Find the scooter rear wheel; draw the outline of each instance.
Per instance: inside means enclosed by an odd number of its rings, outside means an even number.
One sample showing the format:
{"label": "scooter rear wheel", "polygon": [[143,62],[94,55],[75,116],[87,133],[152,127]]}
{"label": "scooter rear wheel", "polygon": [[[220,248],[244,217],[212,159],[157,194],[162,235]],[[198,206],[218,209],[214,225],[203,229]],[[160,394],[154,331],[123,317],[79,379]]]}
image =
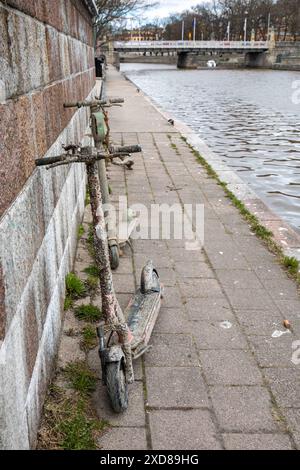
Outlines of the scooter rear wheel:
{"label": "scooter rear wheel", "polygon": [[117,362],[111,362],[106,364],[106,382],[107,390],[111,403],[113,409],[116,413],[120,413],[125,411],[128,407],[128,386],[126,380],[123,363],[121,361]]}

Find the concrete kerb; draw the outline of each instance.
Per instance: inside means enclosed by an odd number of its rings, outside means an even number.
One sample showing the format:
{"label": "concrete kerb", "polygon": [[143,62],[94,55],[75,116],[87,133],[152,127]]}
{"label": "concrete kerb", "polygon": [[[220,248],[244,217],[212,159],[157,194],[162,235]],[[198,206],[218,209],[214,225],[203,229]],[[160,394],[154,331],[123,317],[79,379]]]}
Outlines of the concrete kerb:
{"label": "concrete kerb", "polygon": [[[238,198],[266,229],[271,230],[274,236],[274,240],[279,244],[282,249],[284,255],[288,257],[293,257],[300,261],[300,235],[281,218],[270,210],[259,196],[252,190],[248,184],[244,181],[222,161],[218,155],[188,126],[184,123],[176,119],[166,111],[161,109],[146,93],[141,91],[142,94],[149,103],[168,121],[173,119],[175,129],[186,140],[189,145],[201,155],[217,174],[221,181],[227,184],[227,188]],[[126,79],[135,85],[131,79],[125,76]],[[259,204],[259,211],[254,209]],[[269,221],[276,222],[271,224]],[[172,132],[172,128],[170,128],[170,133]]]}

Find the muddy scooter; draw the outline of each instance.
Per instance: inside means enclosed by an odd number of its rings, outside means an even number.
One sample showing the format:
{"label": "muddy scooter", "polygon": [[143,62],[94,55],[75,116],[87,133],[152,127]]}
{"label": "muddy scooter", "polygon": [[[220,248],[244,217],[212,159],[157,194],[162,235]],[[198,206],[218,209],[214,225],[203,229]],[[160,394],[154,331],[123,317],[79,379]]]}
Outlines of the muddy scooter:
{"label": "muddy scooter", "polygon": [[[89,101],[69,103],[64,104],[64,108],[77,108],[86,107],[90,108],[90,125],[95,146],[99,150],[104,149],[109,152],[109,126],[108,115],[105,109],[114,106],[121,106],[125,99],[119,98],[104,100],[95,98]],[[126,224],[129,217],[131,223],[128,227],[127,236],[126,240],[119,240],[117,234],[117,227],[107,209],[105,216],[107,223],[107,227],[109,248],[111,268],[114,270],[118,268],[119,264],[120,245],[128,241],[130,235],[134,229],[136,224],[136,217],[132,214],[126,214]],[[109,205],[109,187],[107,178],[106,165],[105,159],[98,162],[98,171],[103,204]],[[118,164],[131,169],[134,163],[128,154],[126,157],[121,156],[113,161],[118,160]],[[120,227],[119,233],[125,233]]]}
{"label": "muddy scooter", "polygon": [[99,355],[101,363],[103,385],[106,385],[111,404],[114,411],[118,413],[125,411],[128,406],[128,385],[134,381],[133,360],[138,358],[150,348],[148,344],[160,309],[162,293],[162,288],[157,271],[153,267],[152,261],[148,261],[142,271],[140,285],[124,314],[119,304],[115,294],[110,264],[106,225],[97,168],[97,162],[103,160],[124,157],[129,154],[142,151],[139,146],[111,148],[110,154],[104,153],[93,147],[82,147],[74,145],[64,146],[66,153],[58,156],[36,160],[36,166],[44,166],[48,169],[63,165],[68,165],[74,163],[84,163],[86,167],[93,221],[94,235],[95,259],[99,272],[103,315],[105,320],[97,329],[99,340]]}

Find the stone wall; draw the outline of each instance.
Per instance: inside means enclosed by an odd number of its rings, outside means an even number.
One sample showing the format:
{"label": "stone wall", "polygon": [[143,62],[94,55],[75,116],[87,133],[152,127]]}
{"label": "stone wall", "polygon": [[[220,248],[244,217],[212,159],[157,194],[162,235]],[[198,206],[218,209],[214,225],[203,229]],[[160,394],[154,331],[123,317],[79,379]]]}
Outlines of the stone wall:
{"label": "stone wall", "polygon": [[59,339],[62,321],[65,276],[72,268],[77,238],[77,228],[84,209],[85,183],[84,169],[81,165],[51,170],[35,169],[34,159],[45,155],[50,156],[61,152],[62,143],[80,142],[84,137],[88,124],[88,112],[84,109],[77,111],[63,108],[63,102],[83,100],[93,92],[95,81],[92,22],[93,1],[83,0],[8,0],[0,1],[0,366],[0,446],[7,449],[26,449],[34,446],[44,396],[50,377]]}

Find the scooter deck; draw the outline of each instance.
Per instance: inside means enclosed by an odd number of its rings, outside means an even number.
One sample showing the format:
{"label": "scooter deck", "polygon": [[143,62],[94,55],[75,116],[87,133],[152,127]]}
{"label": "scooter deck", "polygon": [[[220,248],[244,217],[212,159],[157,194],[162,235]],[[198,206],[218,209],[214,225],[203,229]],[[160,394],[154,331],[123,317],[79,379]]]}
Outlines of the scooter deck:
{"label": "scooter deck", "polygon": [[125,318],[133,336],[131,347],[134,360],[139,354],[139,353],[145,349],[148,343],[160,309],[162,291],[154,292],[142,293],[140,289],[139,289],[128,306],[125,312]]}

